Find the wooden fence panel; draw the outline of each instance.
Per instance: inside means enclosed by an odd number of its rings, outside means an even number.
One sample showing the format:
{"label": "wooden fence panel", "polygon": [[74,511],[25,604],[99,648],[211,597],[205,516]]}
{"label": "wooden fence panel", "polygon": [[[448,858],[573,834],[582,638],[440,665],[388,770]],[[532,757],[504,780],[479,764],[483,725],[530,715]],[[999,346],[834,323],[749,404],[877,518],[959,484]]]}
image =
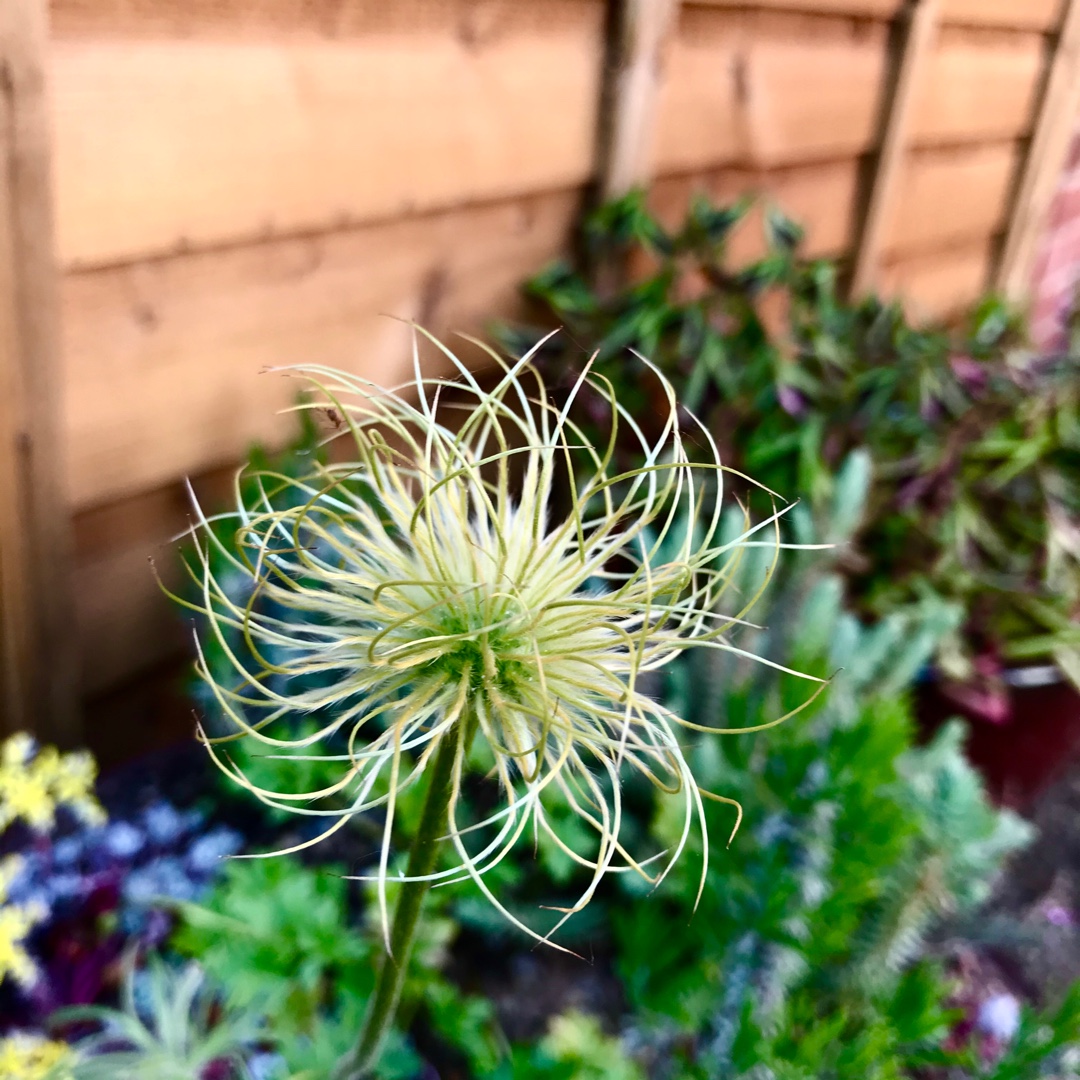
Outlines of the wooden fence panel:
{"label": "wooden fence panel", "polygon": [[[874,145],[886,69],[887,39],[883,26],[850,38],[830,36],[760,35],[721,12],[698,11],[685,22],[672,47],[668,80],[662,92],[657,172],[689,171],[724,164],[776,167],[801,161],[858,156]],[[966,143],[1014,138],[1030,129],[1042,63],[1043,39],[1038,34],[980,35],[956,31],[945,33],[927,63],[926,82],[917,89],[911,135],[915,143]]]}
{"label": "wooden fence panel", "polygon": [[977,244],[905,259],[883,268],[881,278],[882,288],[890,293],[902,296],[909,316],[917,320],[941,320],[955,315],[988,287],[993,251],[992,243],[984,241]]}
{"label": "wooden fence panel", "polygon": [[[386,382],[404,375],[406,328],[386,315],[419,319],[437,331],[481,329],[485,318],[514,310],[518,282],[565,248],[584,185],[594,178],[607,0],[78,0],[50,0],[56,28],[49,54],[56,123],[58,253],[62,264],[64,427],[70,446],[66,478],[76,510],[78,623],[86,694],[99,694],[182,648],[183,636],[145,563],[188,518],[179,478],[234,463],[254,438],[278,442],[291,426],[274,412],[289,404],[296,385],[261,368],[307,360],[336,364]],[[680,217],[691,189],[703,186],[721,201],[761,188],[808,228],[808,254],[847,256],[856,234],[868,156],[878,142],[893,20],[902,0],[683,0],[659,85],[652,203],[667,219]],[[882,288],[901,291],[916,317],[949,316],[986,286],[1062,0],[940,0],[942,31],[915,92],[908,153],[882,233]],[[760,221],[751,221],[732,238],[733,260],[761,253]],[[656,49],[647,49],[637,74],[652,83]],[[216,502],[225,474],[214,470],[203,489]]]}
{"label": "wooden fence panel", "polygon": [[54,41],[51,60],[56,106],[57,204],[60,258],[68,266],[88,266],[304,231],[320,231],[442,207],[580,185],[590,176],[599,89],[603,5],[583,0],[575,5],[552,4],[553,19],[540,30],[504,33],[480,44],[418,29],[328,41],[305,37],[253,41],[75,38]]}
{"label": "wooden fence panel", "polygon": [[565,193],[395,222],[330,235],[291,239],[67,276],[64,284],[66,419],[71,444],[69,480],[75,505],[83,507],[108,501],[240,458],[252,439],[273,439],[289,428],[274,411],[289,404],[296,386],[283,378],[258,373],[265,367],[308,361],[342,366],[390,384],[406,375],[408,332],[389,315],[447,329],[476,329],[512,306],[520,281],[566,246],[577,195]]}

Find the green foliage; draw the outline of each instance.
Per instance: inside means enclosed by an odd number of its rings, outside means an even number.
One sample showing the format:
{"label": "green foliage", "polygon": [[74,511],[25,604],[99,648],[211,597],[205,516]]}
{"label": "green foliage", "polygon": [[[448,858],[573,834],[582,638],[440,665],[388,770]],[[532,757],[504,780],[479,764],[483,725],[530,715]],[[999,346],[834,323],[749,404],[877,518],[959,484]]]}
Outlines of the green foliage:
{"label": "green foliage", "polygon": [[[807,705],[807,684],[731,654],[701,650],[670,669],[662,691],[673,709],[706,726],[749,727],[805,706],[784,725],[746,737],[694,737],[686,752],[703,787],[742,802],[747,819],[728,850],[716,850],[734,822],[731,807],[708,804],[713,848],[696,908],[702,852],[699,845],[651,895],[627,877],[623,897],[601,897],[584,922],[583,943],[611,937],[628,1004],[629,1043],[605,1036],[595,1021],[570,1014],[537,1046],[508,1048],[498,1031],[490,1001],[462,993],[443,976],[447,948],[462,922],[492,936],[488,906],[440,889],[430,898],[421,945],[405,990],[400,1026],[381,1067],[385,1076],[416,1076],[421,1061],[404,1031],[424,1031],[466,1062],[473,1075],[592,1080],[600,1076],[666,1075],[790,1080],[895,1080],[946,1061],[957,1079],[983,1075],[940,1049],[951,1024],[949,983],[937,965],[922,960],[927,934],[945,918],[974,909],[1002,860],[1028,833],[1015,817],[992,809],[962,752],[962,731],[949,725],[927,747],[915,748],[906,690],[941,638],[956,628],[961,612],[931,593],[869,626],[847,610],[842,567],[860,527],[871,483],[869,454],[859,449],[837,466],[828,500],[794,507],[784,518],[785,538],[804,545],[828,540],[835,552],[786,551],[738,644],[761,656],[833,678],[827,692]],[[282,859],[236,863],[205,909],[188,908],[178,947],[200,958],[224,989],[226,1001],[262,1010],[289,1067],[300,1077],[324,1076],[358,1031],[381,944],[340,873]],[[563,902],[550,890],[580,887],[580,868],[541,837],[536,862],[505,860],[497,881],[513,910]],[[628,781],[624,794],[630,828],[668,849],[681,838],[682,819],[668,802]],[[775,556],[764,547],[746,551],[732,578],[736,597],[753,595]],[[398,807],[398,823],[407,833],[419,810],[406,799]],[[734,535],[741,522],[731,513],[721,529]],[[1061,1057],[1055,1042],[1043,1058]]]}
{"label": "green foliage", "polygon": [[[750,226],[751,202],[723,208],[696,200],[680,227],[670,230],[650,214],[639,192],[600,209],[584,223],[581,267],[559,262],[537,274],[525,287],[548,321],[569,331],[546,346],[539,359],[551,382],[565,381],[595,347],[598,372],[617,386],[618,397],[647,422],[653,402],[632,348],[654,362],[672,381],[682,403],[701,417],[720,445],[723,459],[785,497],[802,498],[818,513],[835,492],[838,470],[854,449],[866,449],[873,462],[873,481],[857,549],[844,568],[846,593],[863,613],[879,617],[930,592],[962,602],[966,615],[963,631],[941,639],[937,659],[954,678],[989,680],[990,709],[1001,708],[1000,664],[1050,657],[1080,685],[1080,635],[1074,621],[1080,607],[1080,369],[1074,356],[1036,359],[1022,351],[1022,327],[1015,314],[993,296],[981,302],[956,331],[911,326],[900,307],[871,296],[854,303],[842,298],[835,264],[799,257],[800,228],[769,206],[761,214],[767,252],[755,262],[733,267],[728,252],[731,233]],[[540,331],[516,329],[504,332],[505,344],[516,354],[537,340]],[[579,398],[586,428],[602,402]]]}
{"label": "green foliage", "polygon": [[645,1075],[641,1068],[626,1052],[620,1040],[605,1034],[596,1018],[577,1012],[569,1012],[553,1019],[547,1035],[533,1048],[515,1048],[512,1060],[506,1062],[499,1071],[492,1074],[496,1080],[568,1080],[644,1080]]}
{"label": "green foliage", "polygon": [[[252,1044],[264,1037],[254,1013],[230,1008],[220,1009],[216,994],[208,989],[202,971],[194,964],[174,972],[159,961],[152,960],[140,988],[134,969],[130,968],[125,979],[122,1008],[82,1007],[64,1010],[53,1019],[60,1024],[90,1023],[98,1027],[95,1033],[77,1041],[78,1058],[73,1069],[75,1080],[201,1080],[212,1063],[222,1076],[238,1080],[250,1076],[244,1062]],[[140,1003],[138,989],[145,990]]]}
{"label": "green foliage", "polygon": [[230,1003],[245,1009],[259,1003],[269,1014],[289,1017],[301,1030],[311,1022],[331,991],[360,998],[370,990],[369,945],[359,934],[341,932],[350,922],[346,901],[346,882],[333,868],[308,869],[285,857],[231,862],[205,907],[188,903],[182,908],[183,922],[172,944],[184,954],[196,957],[225,992]]}
{"label": "green foliage", "polygon": [[[929,747],[914,749],[912,718],[903,690],[957,618],[955,609],[932,598],[901,609],[871,628],[845,611],[840,577],[821,554],[794,553],[782,560],[747,648],[806,670],[836,673],[828,691],[778,728],[742,737],[698,740],[691,763],[702,786],[740,801],[747,817],[729,849],[710,857],[700,900],[695,907],[699,863],[684,859],[656,895],[614,911],[618,961],[630,1001],[653,1038],[665,1030],[681,1050],[686,1075],[803,1078],[908,1077],[942,1041],[949,1025],[946,980],[933,966],[918,965],[928,931],[944,917],[977,905],[1006,854],[1027,839],[1027,830],[1014,816],[990,808],[978,779],[963,758],[960,729],[948,726]],[[677,668],[670,691],[678,704],[699,701],[699,722],[738,729],[785,714],[806,699],[797,679],[773,677],[735,657],[712,653]],[[866,464],[857,456],[842,466],[825,521],[857,529]],[[661,808],[652,828],[663,847],[677,842],[682,822]],[[809,510],[799,507],[791,514],[791,528],[804,543],[815,539]],[[749,590],[763,570],[750,555],[737,570],[737,587]],[[731,831],[730,808],[709,806],[713,836]],[[832,531],[842,561],[846,536]]]}
{"label": "green foliage", "polygon": [[[172,943],[182,953],[199,958],[231,1007],[263,1014],[275,1045],[297,1077],[324,1077],[355,1040],[375,978],[376,962],[384,946],[380,934],[368,924],[340,869],[332,867],[310,868],[286,856],[233,862],[207,903],[182,907],[183,922]],[[449,894],[436,892],[429,899],[403,993],[401,1023],[380,1063],[380,1078],[390,1080],[416,1075],[422,1063],[404,1033],[415,1018],[468,1060],[479,1076],[490,1070],[504,1053],[489,1001],[460,993],[442,974],[457,927],[445,912]]]}
{"label": "green foliage", "polygon": [[[648,425],[653,402],[628,347],[655,360],[721,441],[727,462],[802,500],[781,521],[786,541],[837,544],[834,554],[786,552],[774,571],[769,548],[748,549],[733,576],[734,595],[747,601],[771,572],[772,583],[737,643],[751,653],[832,679],[828,691],[808,703],[806,683],[729,654],[700,650],[667,670],[660,692],[675,712],[705,726],[747,728],[802,709],[778,728],[734,738],[692,737],[686,752],[703,788],[741,803],[746,819],[727,850],[733,807],[708,803],[713,848],[707,862],[700,841],[654,892],[627,875],[572,925],[584,943],[609,943],[627,1000],[622,1039],[609,1036],[594,1018],[567,1012],[537,1045],[507,1047],[488,1000],[464,993],[445,976],[447,951],[462,925],[510,948],[502,922],[494,929],[487,905],[439,889],[430,897],[399,1023],[379,1075],[405,1078],[421,1072],[417,1046],[433,1037],[474,1076],[547,1080],[638,1080],[646,1075],[684,1080],[1012,1080],[1076,1074],[1068,1056],[1080,1030],[1080,989],[1044,1017],[1029,1014],[999,1058],[974,1045],[946,1052],[952,986],[925,943],[942,921],[977,910],[1002,862],[1028,835],[1023,822],[991,807],[963,754],[963,729],[949,724],[925,747],[914,746],[910,684],[929,660],[1003,647],[1016,659],[1052,653],[1067,670],[1077,634],[1069,622],[1076,578],[1077,393],[1073,370],[1016,364],[1017,325],[1003,305],[987,300],[958,335],[911,327],[895,305],[841,300],[833,265],[798,258],[799,228],[772,209],[763,214],[768,254],[746,267],[728,267],[725,245],[752,209],[695,203],[679,231],[666,230],[634,197],[601,210],[584,228],[585,272],[563,264],[539,274],[529,286],[574,340],[599,344],[597,371],[616,385],[619,399]],[[381,943],[340,872],[278,859],[236,864],[204,908],[187,907],[177,946],[202,962],[220,984],[226,1004],[260,1014],[296,1080],[327,1076],[360,1027]],[[558,906],[580,883],[581,868],[541,834],[534,861],[507,858],[492,875],[511,912]],[[623,794],[629,836],[651,835],[660,850],[680,842],[683,823],[668,802],[628,780]],[[320,788],[314,766],[256,759],[242,741],[235,751],[262,787]],[[550,373],[577,369],[581,358],[556,345],[540,358]],[[419,808],[406,798],[397,807],[396,827],[408,834]],[[548,813],[564,834],[579,819],[551,804]],[[605,419],[583,393],[582,428]],[[628,284],[622,269],[634,259],[649,270]],[[722,528],[736,536],[742,515],[729,514]],[[274,778],[286,766],[310,773]]]}
{"label": "green foliage", "polygon": [[1032,1080],[1037,1077],[1055,1078],[1061,1080],[1080,1075],[1080,982],[1073,985],[1060,1005],[1048,1015],[1042,1016],[1029,1009],[1025,1011],[1018,1031],[1000,1058],[984,1070],[990,1080]]}

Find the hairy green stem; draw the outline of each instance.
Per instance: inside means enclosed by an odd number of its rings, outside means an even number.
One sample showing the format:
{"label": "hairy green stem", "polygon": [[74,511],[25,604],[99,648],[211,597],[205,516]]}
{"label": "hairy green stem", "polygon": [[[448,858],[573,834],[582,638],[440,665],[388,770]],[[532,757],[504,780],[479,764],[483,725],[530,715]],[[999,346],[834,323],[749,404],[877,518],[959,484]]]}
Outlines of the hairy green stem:
{"label": "hairy green stem", "polygon": [[[429,881],[406,881],[401,885],[390,931],[390,951],[383,956],[358,1042],[338,1065],[333,1080],[366,1080],[372,1075],[383,1045],[395,1018],[415,939],[423,900],[430,888]],[[435,871],[439,849],[439,840],[446,835],[448,808],[451,796],[453,769],[460,739],[467,750],[476,723],[464,719],[453,735],[443,738],[433,757],[422,814],[410,851],[406,872],[407,878],[423,877]]]}

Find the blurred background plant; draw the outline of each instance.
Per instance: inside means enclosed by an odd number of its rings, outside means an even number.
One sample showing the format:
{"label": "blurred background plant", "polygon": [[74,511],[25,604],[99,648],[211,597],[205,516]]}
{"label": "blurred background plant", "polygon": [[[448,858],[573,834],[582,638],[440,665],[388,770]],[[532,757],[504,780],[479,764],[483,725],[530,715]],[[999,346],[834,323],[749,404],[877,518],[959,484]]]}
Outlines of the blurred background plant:
{"label": "blurred background plant", "polygon": [[[770,659],[832,679],[827,691],[785,726],[725,741],[690,738],[686,750],[704,787],[740,799],[746,819],[727,850],[713,851],[700,903],[692,856],[653,894],[626,878],[608,882],[562,942],[589,962],[533,951],[467,886],[428,895],[420,952],[379,1077],[612,1080],[1029,1080],[1080,1076],[1080,986],[1062,991],[982,976],[970,959],[1031,938],[1031,927],[986,906],[1011,855],[1030,841],[1031,827],[991,803],[965,756],[963,727],[948,723],[920,743],[911,695],[931,662],[983,693],[988,716],[1005,665],[1046,657],[1068,670],[1074,580],[1076,370],[1071,359],[1030,357],[1018,321],[990,299],[953,333],[912,329],[895,307],[840,300],[835,266],[798,258],[798,229],[774,211],[764,215],[768,253],[745,268],[725,268],[726,245],[751,208],[696,205],[679,233],[670,234],[633,198],[589,220],[583,271],[549,268],[529,288],[570,332],[541,358],[550,380],[579,369],[586,342],[600,341],[599,371],[646,424],[651,411],[629,346],[657,360],[722,441],[728,461],[801,501],[783,517],[786,539],[833,550],[785,553],[738,644]],[[222,863],[221,856],[290,846],[308,838],[303,827],[263,807],[240,806],[216,775],[172,802],[169,790],[104,816],[88,798],[93,765],[82,757],[68,809],[42,810],[66,759],[21,740],[5,753],[0,785],[29,810],[7,824],[2,851],[22,861],[6,874],[0,930],[40,976],[21,986],[9,969],[0,984],[7,1038],[0,1042],[0,1076],[63,1080],[134,1076],[155,1080],[322,1080],[357,1034],[381,947],[366,890],[349,879],[376,859],[382,822],[366,814],[316,853]],[[703,726],[751,726],[803,703],[806,689],[733,656],[698,651],[667,670],[651,691]],[[580,889],[580,867],[542,835],[534,850],[504,861],[496,884],[512,911],[560,908]],[[267,787],[320,786],[317,763],[279,761],[243,739],[229,749]],[[680,827],[645,784],[625,783],[628,832],[670,846]],[[306,472],[319,435],[312,424],[272,463],[284,476]],[[772,553],[748,550],[732,585],[743,596],[756,592]],[[421,807],[407,797],[398,804],[396,827],[409,836]],[[732,807],[708,805],[713,836],[731,833]],[[583,399],[582,424],[605,425],[597,400]],[[2,913],[29,908],[34,919],[16,934]],[[215,703],[197,696],[198,711],[212,726]],[[512,353],[531,333],[505,331]]]}
{"label": "blurred background plant", "polygon": [[[578,265],[557,261],[529,280],[525,292],[536,301],[541,328],[503,327],[502,339],[515,355],[535,342],[555,323],[568,329],[543,349],[542,365],[551,381],[566,380],[595,348],[600,370],[642,416],[650,412],[631,348],[656,363],[674,383],[684,406],[704,419],[728,462],[785,496],[795,495],[820,508],[832,494],[838,468],[853,449],[869,451],[874,477],[862,526],[842,568],[846,593],[857,610],[872,618],[931,593],[961,602],[966,616],[957,631],[941,639],[934,660],[969,705],[993,721],[1006,718],[1006,668],[1035,661],[1051,662],[1080,686],[1080,633],[1074,625],[1080,601],[1080,374],[1075,356],[1039,357],[1025,348],[1022,321],[1002,301],[990,296],[953,332],[911,326],[899,305],[872,296],[853,302],[843,299],[836,263],[799,257],[800,228],[772,206],[757,214],[750,200],[720,208],[699,197],[677,229],[665,228],[638,192],[602,208],[583,223]],[[756,260],[732,267],[729,257],[732,235],[762,220],[765,252]],[[582,413],[602,422],[603,401],[586,400]]]}

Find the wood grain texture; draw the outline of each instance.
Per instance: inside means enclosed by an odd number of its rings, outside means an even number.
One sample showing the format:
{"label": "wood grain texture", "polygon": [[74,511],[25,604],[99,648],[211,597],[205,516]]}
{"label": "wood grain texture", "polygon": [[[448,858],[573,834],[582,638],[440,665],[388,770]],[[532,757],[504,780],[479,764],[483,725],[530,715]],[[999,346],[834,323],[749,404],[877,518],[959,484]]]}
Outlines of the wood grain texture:
{"label": "wood grain texture", "polygon": [[674,29],[679,0],[617,0],[609,45],[598,137],[598,187],[601,200],[611,200],[647,183],[651,179],[658,98],[663,76],[664,58]]}
{"label": "wood grain texture", "polygon": [[391,384],[402,376],[407,355],[408,330],[392,318],[415,319],[434,330],[475,329],[513,308],[520,282],[565,247],[578,200],[576,193],[563,193],[340,232],[70,275],[64,281],[66,427],[70,445],[68,474],[74,505],[83,507],[106,502],[238,459],[252,439],[274,439],[289,427],[274,411],[290,404],[296,384],[277,375],[259,375],[262,368],[308,361],[337,365]]}
{"label": "wood grain texture", "polygon": [[[699,9],[685,14],[672,48],[668,79],[662,93],[657,172],[689,171],[724,164],[771,168],[795,162],[857,156],[874,146],[886,73],[887,41],[884,23],[856,35],[784,33],[781,24],[766,32],[753,19],[735,19],[732,13]],[[1017,137],[1029,129],[1042,66],[1043,38],[1038,34],[975,35],[955,30],[944,34],[926,64],[925,77],[912,105],[911,138],[914,143],[968,143]]]}
{"label": "wood grain texture", "polygon": [[[559,17],[527,34],[514,22],[475,43],[420,27],[325,40],[305,36],[270,40],[60,38],[52,47],[56,103],[59,253],[67,266],[107,265],[144,256],[333,228],[412,212],[582,184],[593,169],[602,5],[581,0],[574,6],[542,0]],[[885,68],[885,24],[853,34],[784,32],[783,24],[733,18],[738,13],[698,9],[674,40],[661,96],[656,158],[658,172],[684,171],[724,163],[763,167],[861,154],[873,145]],[[962,142],[1015,136],[1029,125],[1041,58],[1039,35],[950,40],[934,56],[912,123],[916,141]]]}
{"label": "wood grain texture", "polygon": [[912,155],[900,186],[888,233],[885,252],[895,256],[957,245],[980,237],[1000,233],[1004,227],[1011,188],[1020,153],[1016,143],[996,143],[982,146],[919,150]]}
{"label": "wood grain texture", "polygon": [[501,0],[337,0],[50,0],[54,37],[91,37],[247,41],[304,37],[311,39],[342,40],[373,34],[399,35],[420,32],[444,35],[471,45],[490,41],[508,33],[534,33],[575,14],[571,9],[597,0],[534,0],[527,3]]}
{"label": "wood grain texture", "polygon": [[[327,36],[340,36],[390,24],[458,25],[470,21],[486,26],[496,19],[487,0],[397,0],[391,5],[382,0],[52,0],[53,22],[60,34],[168,35],[172,36],[286,34],[300,31]],[[946,22],[978,26],[1042,30],[1052,29],[1060,19],[1061,0],[943,0],[943,15]],[[682,0],[690,6],[738,9],[748,8],[883,20],[897,16],[904,0]]]}
{"label": "wood grain texture", "polygon": [[407,213],[581,184],[591,175],[599,84],[603,6],[596,0],[537,0],[529,20],[511,19],[490,34],[470,37],[417,25],[326,41],[305,35],[271,40],[60,38],[52,44],[51,68],[56,104],[57,206],[60,256],[66,265],[101,265],[139,257],[391,218]]}
{"label": "wood grain texture", "polygon": [[51,145],[44,69],[47,28],[45,5],[37,0],[0,4],[0,735],[23,728],[58,746],[73,746],[80,740],[75,660],[68,502],[64,484],[58,317],[57,269],[53,260]]}
{"label": "wood grain texture", "polygon": [[912,135],[913,104],[925,74],[938,30],[941,6],[939,0],[916,0],[905,12],[906,25],[894,83],[883,121],[880,146],[874,156],[874,167],[865,214],[854,254],[851,287],[852,296],[859,296],[872,289],[875,285],[887,229],[893,215]]}
{"label": "wood grain texture", "polygon": [[942,18],[947,23],[989,26],[1012,27],[1044,31],[1051,31],[1059,24],[1064,0],[943,0]]}
{"label": "wood grain texture", "polygon": [[919,93],[913,125],[913,138],[918,143],[958,143],[1010,138],[1030,131],[1043,73],[1045,44],[1041,36],[1032,34],[1012,35],[1006,38],[969,36],[960,31],[946,29],[941,32],[938,46]]}
{"label": "wood grain texture", "polygon": [[[1062,0],[942,0],[943,22],[977,26],[1013,28],[1045,31],[1054,28],[1059,18]],[[761,8],[814,13],[822,15],[848,16],[888,20],[899,14],[904,0],[684,0],[684,3],[701,6],[744,8],[748,5]]]}
{"label": "wood grain texture", "polygon": [[[172,590],[182,589],[185,581],[174,539],[192,523],[192,507],[186,486],[179,482],[77,515],[74,522],[76,549],[76,607],[83,694],[89,698],[128,680],[139,672],[190,650],[190,623],[159,587],[158,580]],[[201,504],[212,509],[227,506],[233,472],[230,468],[197,477],[192,485]]]}

